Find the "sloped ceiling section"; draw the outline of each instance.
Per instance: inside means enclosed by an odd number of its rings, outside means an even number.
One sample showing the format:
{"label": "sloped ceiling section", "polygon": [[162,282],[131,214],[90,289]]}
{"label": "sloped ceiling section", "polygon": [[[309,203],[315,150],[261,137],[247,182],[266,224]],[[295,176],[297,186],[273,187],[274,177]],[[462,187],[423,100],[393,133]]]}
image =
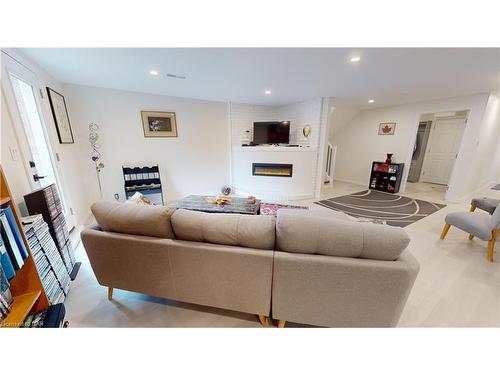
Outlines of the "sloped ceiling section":
{"label": "sloped ceiling section", "polygon": [[353,101],[344,100],[330,97],[330,108],[328,121],[329,133],[329,139],[332,143],[335,135],[342,129],[349,124],[354,117],[361,111],[361,107]]}

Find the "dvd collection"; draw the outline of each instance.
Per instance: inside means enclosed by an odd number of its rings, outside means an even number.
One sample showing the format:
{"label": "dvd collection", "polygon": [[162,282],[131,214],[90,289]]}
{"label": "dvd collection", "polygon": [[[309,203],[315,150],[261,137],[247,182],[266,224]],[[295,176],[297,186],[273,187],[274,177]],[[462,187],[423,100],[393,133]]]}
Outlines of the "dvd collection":
{"label": "dvd collection", "polygon": [[51,235],[47,224],[43,219],[42,215],[34,215],[27,217],[23,217],[22,222],[35,264],[41,279],[45,291],[51,305],[63,302],[69,290],[70,284],[70,273],[74,262],[69,253],[64,254],[59,252]]}

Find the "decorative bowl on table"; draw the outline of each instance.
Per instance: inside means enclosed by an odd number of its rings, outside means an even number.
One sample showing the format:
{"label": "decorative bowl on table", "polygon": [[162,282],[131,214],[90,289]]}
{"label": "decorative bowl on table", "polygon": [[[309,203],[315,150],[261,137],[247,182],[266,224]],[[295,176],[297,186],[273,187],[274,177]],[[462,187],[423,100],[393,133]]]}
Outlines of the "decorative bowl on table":
{"label": "decorative bowl on table", "polygon": [[221,190],[221,193],[224,195],[230,195],[232,191],[231,187],[229,186],[223,186]]}

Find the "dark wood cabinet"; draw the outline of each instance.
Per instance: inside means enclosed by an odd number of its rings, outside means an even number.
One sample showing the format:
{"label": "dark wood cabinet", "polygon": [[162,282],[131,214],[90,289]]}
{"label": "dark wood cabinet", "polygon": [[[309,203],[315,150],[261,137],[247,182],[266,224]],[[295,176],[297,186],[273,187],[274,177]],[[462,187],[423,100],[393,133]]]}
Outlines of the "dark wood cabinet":
{"label": "dark wood cabinet", "polygon": [[395,193],[399,192],[404,166],[404,163],[392,163],[378,162],[374,161],[372,164],[369,186],[370,189],[377,190],[390,193]]}

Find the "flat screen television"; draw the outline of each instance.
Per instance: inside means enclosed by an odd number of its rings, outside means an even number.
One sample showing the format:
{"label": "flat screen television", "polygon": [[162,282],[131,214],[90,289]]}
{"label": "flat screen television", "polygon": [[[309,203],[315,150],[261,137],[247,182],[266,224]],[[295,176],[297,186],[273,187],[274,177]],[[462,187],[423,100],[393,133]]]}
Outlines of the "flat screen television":
{"label": "flat screen television", "polygon": [[290,121],[281,121],[279,122],[254,122],[253,143],[256,144],[289,144]]}

